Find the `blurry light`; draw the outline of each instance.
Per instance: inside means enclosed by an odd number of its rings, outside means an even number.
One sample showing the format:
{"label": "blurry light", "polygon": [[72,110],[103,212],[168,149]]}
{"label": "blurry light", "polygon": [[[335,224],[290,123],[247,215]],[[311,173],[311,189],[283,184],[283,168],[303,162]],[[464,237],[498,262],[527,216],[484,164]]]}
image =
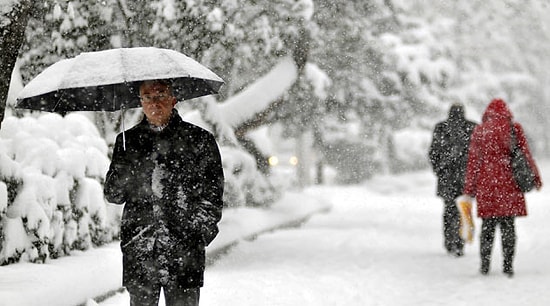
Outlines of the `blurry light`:
{"label": "blurry light", "polygon": [[271,166],[277,166],[279,162],[279,161],[277,156],[272,156],[268,158],[268,164]]}
{"label": "blurry light", "polygon": [[290,156],[289,162],[292,166],[296,166],[298,163],[298,158],[296,156],[292,156],[291,158]]}

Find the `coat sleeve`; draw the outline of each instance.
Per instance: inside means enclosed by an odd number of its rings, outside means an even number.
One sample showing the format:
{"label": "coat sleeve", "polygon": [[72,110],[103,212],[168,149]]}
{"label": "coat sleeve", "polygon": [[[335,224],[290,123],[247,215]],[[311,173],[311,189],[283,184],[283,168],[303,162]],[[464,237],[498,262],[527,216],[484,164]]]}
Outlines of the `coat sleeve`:
{"label": "coat sleeve", "polygon": [[468,158],[466,167],[465,180],[464,186],[463,193],[470,196],[475,197],[477,190],[477,182],[481,164],[482,161],[479,148],[480,142],[478,129],[476,126],[472,134],[468,151]]}
{"label": "coat sleeve", "polygon": [[524,132],[522,127],[519,123],[515,123],[514,126],[517,141],[520,148],[527,158],[529,162],[531,168],[535,174],[535,181],[537,189],[542,187],[542,180],[538,168],[532,155]]}
{"label": "coat sleeve", "polygon": [[126,188],[127,182],[131,176],[129,172],[129,167],[123,160],[123,146],[121,137],[119,135],[116,140],[111,163],[108,171],[106,175],[106,179],[104,185],[104,195],[107,201],[116,204],[125,204],[127,197],[127,193]]}
{"label": "coat sleeve", "polygon": [[437,176],[440,176],[443,170],[443,167],[441,161],[442,158],[441,149],[443,145],[442,140],[443,142],[442,128],[441,124],[437,124],[434,130],[433,135],[428,154],[430,163],[434,172],[435,172]]}
{"label": "coat sleeve", "polygon": [[194,221],[198,223],[194,226],[198,227],[206,245],[208,245],[216,236],[219,230],[217,225],[221,218],[223,206],[224,176],[220,153],[214,137],[210,134],[208,134],[202,151],[205,163],[203,167],[204,173],[202,179],[204,188],[202,189],[201,202],[198,207]]}

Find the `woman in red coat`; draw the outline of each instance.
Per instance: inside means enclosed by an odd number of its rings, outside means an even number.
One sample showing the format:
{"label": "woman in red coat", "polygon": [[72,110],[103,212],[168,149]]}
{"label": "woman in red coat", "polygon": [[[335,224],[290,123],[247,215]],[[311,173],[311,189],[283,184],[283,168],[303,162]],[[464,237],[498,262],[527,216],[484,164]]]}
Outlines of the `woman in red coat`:
{"label": "woman in red coat", "polygon": [[514,128],[518,144],[526,155],[535,174],[536,186],[537,190],[543,186],[537,167],[529,149],[525,135],[520,124],[512,121],[512,114],[503,99],[493,99],[483,114],[482,123],[474,129],[470,145],[464,190],[464,194],[475,198],[477,203],[477,216],[483,219],[480,237],[481,273],[485,275],[489,270],[496,226],[500,226],[504,261],[503,266],[503,272],[509,276],[513,277],[513,261],[515,250],[516,238],[514,221],[516,216],[527,216],[527,211],[524,195],[513,179],[510,160],[511,127]]}

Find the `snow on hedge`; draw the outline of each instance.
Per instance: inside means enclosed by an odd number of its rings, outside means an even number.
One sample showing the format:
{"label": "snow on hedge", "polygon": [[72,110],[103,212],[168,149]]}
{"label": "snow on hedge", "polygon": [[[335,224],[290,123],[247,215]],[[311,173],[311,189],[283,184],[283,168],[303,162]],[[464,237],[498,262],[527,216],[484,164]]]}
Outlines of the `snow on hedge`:
{"label": "snow on hedge", "polygon": [[94,125],[87,117],[77,114],[69,114],[65,117],[55,114],[42,114],[37,117],[7,117],[2,124],[0,137],[0,264],[23,261],[28,262],[43,262],[50,258],[66,255],[72,250],[83,250],[112,241],[118,234],[117,210],[111,211],[102,196],[102,183],[109,164],[108,147]]}

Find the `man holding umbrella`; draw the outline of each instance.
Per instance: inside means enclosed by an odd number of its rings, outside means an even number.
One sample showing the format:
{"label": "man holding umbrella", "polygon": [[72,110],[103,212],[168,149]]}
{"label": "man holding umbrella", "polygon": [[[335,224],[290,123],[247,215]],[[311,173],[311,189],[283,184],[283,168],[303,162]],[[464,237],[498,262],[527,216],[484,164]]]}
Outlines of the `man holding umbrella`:
{"label": "man holding umbrella", "polygon": [[183,121],[174,107],[176,102],[218,93],[224,82],[220,77],[196,61],[177,51],[151,47],[134,47],[81,53],[77,56],[54,63],[30,81],[18,95],[16,108],[65,113],[73,111],[121,111],[141,106],[145,115],[141,123],[117,136],[111,163],[104,186],[105,197],[110,203],[125,204],[121,232],[121,247],[123,255],[123,285],[129,290],[131,305],[157,305],[160,288],[164,289],[166,305],[198,305],[200,288],[203,284],[203,275],[205,267],[205,247],[216,237],[222,212],[224,179],[219,150],[212,134],[198,127]]}
{"label": "man holding umbrella", "polygon": [[125,204],[121,232],[121,247],[123,255],[123,284],[129,292],[131,305],[157,305],[161,286],[164,290],[166,305],[198,305],[205,266],[205,247],[214,239],[218,232],[217,224],[221,217],[224,179],[219,150],[212,134],[198,127],[183,121],[174,107],[177,101],[170,82],[162,80],[141,82],[139,93],[144,115],[143,120],[132,128],[117,136],[111,164],[106,177],[104,192],[107,201],[118,204]]}

